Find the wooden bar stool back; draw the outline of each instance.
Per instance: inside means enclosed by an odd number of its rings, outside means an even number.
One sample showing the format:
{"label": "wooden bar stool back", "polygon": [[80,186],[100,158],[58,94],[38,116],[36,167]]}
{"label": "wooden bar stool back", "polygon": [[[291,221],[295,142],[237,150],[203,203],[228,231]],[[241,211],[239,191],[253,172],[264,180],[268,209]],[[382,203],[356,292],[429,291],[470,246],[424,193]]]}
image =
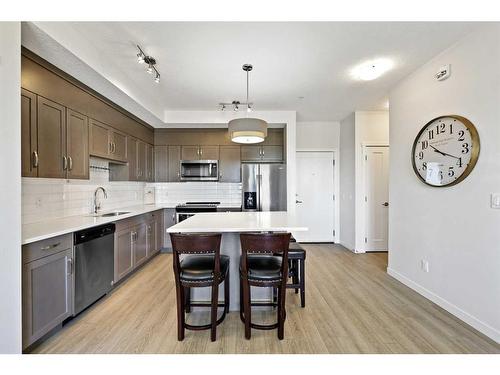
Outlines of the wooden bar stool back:
{"label": "wooden bar stool back", "polygon": [[[171,233],[173,252],[173,267],[176,285],[178,332],[178,340],[183,341],[186,329],[195,330],[211,329],[211,340],[216,341],[216,328],[224,319],[229,309],[229,256],[220,255],[221,234],[177,234]],[[209,324],[201,325],[195,325],[187,324],[185,320],[185,313],[190,311],[192,307],[211,307],[211,319]],[[211,303],[192,303],[188,297],[191,288],[197,287],[211,287]],[[224,303],[219,304],[218,299],[219,284],[224,282]],[[225,307],[222,316],[217,320],[217,313],[218,307]],[[181,254],[187,255],[184,259],[180,259]]]}
{"label": "wooden bar stool back", "polygon": [[[288,276],[288,252],[290,237],[290,233],[242,233],[240,237],[242,252],[240,268],[240,316],[245,325],[245,337],[250,340],[251,334],[251,328],[267,330],[278,328],[278,337],[281,341],[284,336],[284,322],[286,317],[285,300],[286,285]],[[277,311],[278,309],[277,323],[269,325],[254,324],[251,320],[251,306],[276,306],[274,302],[264,303],[252,303],[250,291],[250,286],[259,287],[269,287],[278,289]]]}

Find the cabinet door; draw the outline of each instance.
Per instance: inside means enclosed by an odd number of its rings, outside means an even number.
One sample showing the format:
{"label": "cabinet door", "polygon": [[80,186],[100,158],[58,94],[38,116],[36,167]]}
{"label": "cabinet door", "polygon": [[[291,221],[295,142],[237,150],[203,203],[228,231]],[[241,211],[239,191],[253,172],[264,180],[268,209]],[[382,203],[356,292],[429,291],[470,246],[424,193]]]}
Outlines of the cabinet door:
{"label": "cabinet door", "polygon": [[262,146],[262,159],[263,161],[272,162],[279,162],[283,161],[283,147],[281,146]]}
{"label": "cabinet door", "polygon": [[200,159],[200,148],[197,146],[182,146],[182,153],[181,151],[182,156],[182,160],[196,160]]}
{"label": "cabinet door", "polygon": [[133,249],[134,233],[131,229],[126,229],[115,234],[115,283],[127,274],[132,270],[134,265],[133,258]]}
{"label": "cabinet door", "polygon": [[72,250],[68,249],[55,254],[51,255],[29,263],[26,263],[23,267],[23,348],[27,347],[72,315],[72,289],[73,281]]}
{"label": "cabinet door", "polygon": [[147,251],[147,257],[151,256],[157,252],[157,231],[156,222],[153,217],[153,220],[146,223],[146,229]]}
{"label": "cabinet door", "polygon": [[219,158],[219,146],[201,146],[200,149],[200,159],[207,160],[218,160]]}
{"label": "cabinet door", "polygon": [[166,228],[167,229],[172,226],[175,225],[176,221],[175,213],[175,209],[165,209],[164,212],[164,223],[162,231],[163,231],[164,235],[163,247],[167,249],[172,249],[172,245],[171,241],[170,234],[166,232]]}
{"label": "cabinet door", "polygon": [[36,177],[38,173],[38,169],[36,165],[38,156],[37,155],[38,149],[37,151],[36,112],[36,95],[26,90],[21,89],[21,141],[22,163],[22,177]]}
{"label": "cabinet door", "polygon": [[137,160],[138,180],[141,181],[145,181],[146,179],[146,155],[147,157],[146,145],[145,143],[141,141],[137,141]]}
{"label": "cabinet door", "polygon": [[37,99],[37,121],[38,125],[37,130],[38,135],[37,139],[38,147],[39,164],[38,169],[38,177],[59,178],[64,178],[66,174],[64,158],[66,158],[66,138],[65,134],[66,126],[66,122],[65,107],[39,96]]}
{"label": "cabinet door", "polygon": [[89,138],[90,146],[90,155],[106,158],[110,158],[111,145],[110,132],[109,128],[105,125],[95,120],[91,119],[90,122],[90,140]]}
{"label": "cabinet door", "polygon": [[155,179],[156,182],[168,182],[168,146],[155,146],[154,151]]}
{"label": "cabinet door", "polygon": [[180,182],[180,167],[181,147],[179,146],[168,146],[168,182]]}
{"label": "cabinet door", "polygon": [[133,248],[134,250],[134,267],[136,267],[143,263],[147,258],[148,253],[147,250],[148,241],[147,238],[147,226],[145,223],[135,227],[135,239]]}
{"label": "cabinet door", "polygon": [[87,117],[70,109],[67,109],[67,126],[66,131],[67,153],[68,161],[67,178],[80,179],[89,179],[89,142],[88,119]]}
{"label": "cabinet door", "polygon": [[240,150],[240,146],[220,146],[219,171],[219,182],[241,182],[241,173]]}
{"label": "cabinet door", "polygon": [[115,160],[122,161],[127,161],[127,138],[126,134],[113,130],[112,132],[111,158]]}
{"label": "cabinet door", "polygon": [[255,146],[243,145],[245,146],[241,146],[241,161],[260,161],[261,159],[261,146]]}
{"label": "cabinet door", "polygon": [[165,233],[164,232],[164,210],[159,210],[154,213],[154,219],[156,239],[156,244],[155,253],[161,250],[163,247]]}
{"label": "cabinet door", "polygon": [[146,169],[147,173],[146,175],[146,179],[149,183],[154,181],[154,161],[155,163],[154,156],[154,148],[151,144],[146,144],[146,156],[147,154],[146,163]]}
{"label": "cabinet door", "polygon": [[138,143],[136,139],[128,136],[127,141],[127,154],[129,174],[129,181],[138,181],[139,176],[138,175],[138,168],[137,151]]}

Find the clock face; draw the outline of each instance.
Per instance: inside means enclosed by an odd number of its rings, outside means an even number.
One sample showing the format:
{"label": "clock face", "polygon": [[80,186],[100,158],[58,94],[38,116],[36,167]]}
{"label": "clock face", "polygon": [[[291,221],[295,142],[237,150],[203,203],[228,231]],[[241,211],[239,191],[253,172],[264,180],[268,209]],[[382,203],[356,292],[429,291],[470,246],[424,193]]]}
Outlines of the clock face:
{"label": "clock face", "polygon": [[417,136],[413,145],[412,158],[414,171],[421,180],[429,185],[439,187],[450,186],[460,182],[473,170],[478,158],[480,145],[477,130],[471,122],[463,117],[450,115],[436,118],[424,126]]}

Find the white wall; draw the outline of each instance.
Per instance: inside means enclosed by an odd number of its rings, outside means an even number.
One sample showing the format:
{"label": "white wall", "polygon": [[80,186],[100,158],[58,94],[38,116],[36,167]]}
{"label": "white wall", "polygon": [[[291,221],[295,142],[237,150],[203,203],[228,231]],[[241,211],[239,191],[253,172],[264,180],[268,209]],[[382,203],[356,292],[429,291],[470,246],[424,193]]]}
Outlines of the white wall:
{"label": "white wall", "polygon": [[365,184],[364,180],[363,157],[363,145],[389,145],[389,111],[355,111],[355,176],[355,203],[355,248],[356,252],[364,252],[365,224],[365,203],[364,198],[366,194],[364,188]]}
{"label": "white wall", "polygon": [[[402,81],[390,94],[390,142],[391,146],[390,187],[390,198],[389,273],[417,291],[500,343],[500,211],[489,208],[491,192],[500,192],[500,70],[500,26],[496,24],[483,27],[468,36]],[[421,183],[413,172],[410,156],[412,144],[418,131],[432,118],[447,114],[463,115],[476,125],[481,141],[481,152],[477,165],[467,179],[455,186],[446,188],[433,188]],[[445,64],[451,64],[451,78],[438,83],[433,77],[439,67]],[[423,272],[420,268],[421,259],[429,260],[430,273]]]}
{"label": "white wall", "polygon": [[0,168],[2,176],[0,180],[0,205],[1,209],[0,222],[0,285],[0,337],[0,353],[21,353],[21,179],[20,164],[21,160],[20,117],[20,22],[0,22],[0,158]]}
{"label": "white wall", "polygon": [[325,150],[338,149],[339,145],[340,129],[340,123],[336,121],[318,121],[316,122],[297,122],[296,127],[296,135],[297,139],[296,146],[298,150],[302,149],[313,150]]}
{"label": "white wall", "polygon": [[339,166],[340,170],[340,211],[339,242],[348,249],[354,251],[355,239],[355,114],[353,113],[340,122],[340,162]]}

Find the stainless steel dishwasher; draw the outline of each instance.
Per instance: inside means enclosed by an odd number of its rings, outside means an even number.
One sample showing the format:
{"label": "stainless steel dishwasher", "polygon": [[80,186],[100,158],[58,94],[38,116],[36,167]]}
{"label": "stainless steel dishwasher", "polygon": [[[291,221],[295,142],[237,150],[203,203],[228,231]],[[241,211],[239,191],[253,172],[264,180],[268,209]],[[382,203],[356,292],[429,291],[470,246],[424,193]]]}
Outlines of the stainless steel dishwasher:
{"label": "stainless steel dishwasher", "polygon": [[100,226],[91,228],[74,233],[75,267],[75,284],[74,307],[74,315],[79,313],[94,302],[111,290],[114,278],[114,240],[115,224],[107,224]]}

